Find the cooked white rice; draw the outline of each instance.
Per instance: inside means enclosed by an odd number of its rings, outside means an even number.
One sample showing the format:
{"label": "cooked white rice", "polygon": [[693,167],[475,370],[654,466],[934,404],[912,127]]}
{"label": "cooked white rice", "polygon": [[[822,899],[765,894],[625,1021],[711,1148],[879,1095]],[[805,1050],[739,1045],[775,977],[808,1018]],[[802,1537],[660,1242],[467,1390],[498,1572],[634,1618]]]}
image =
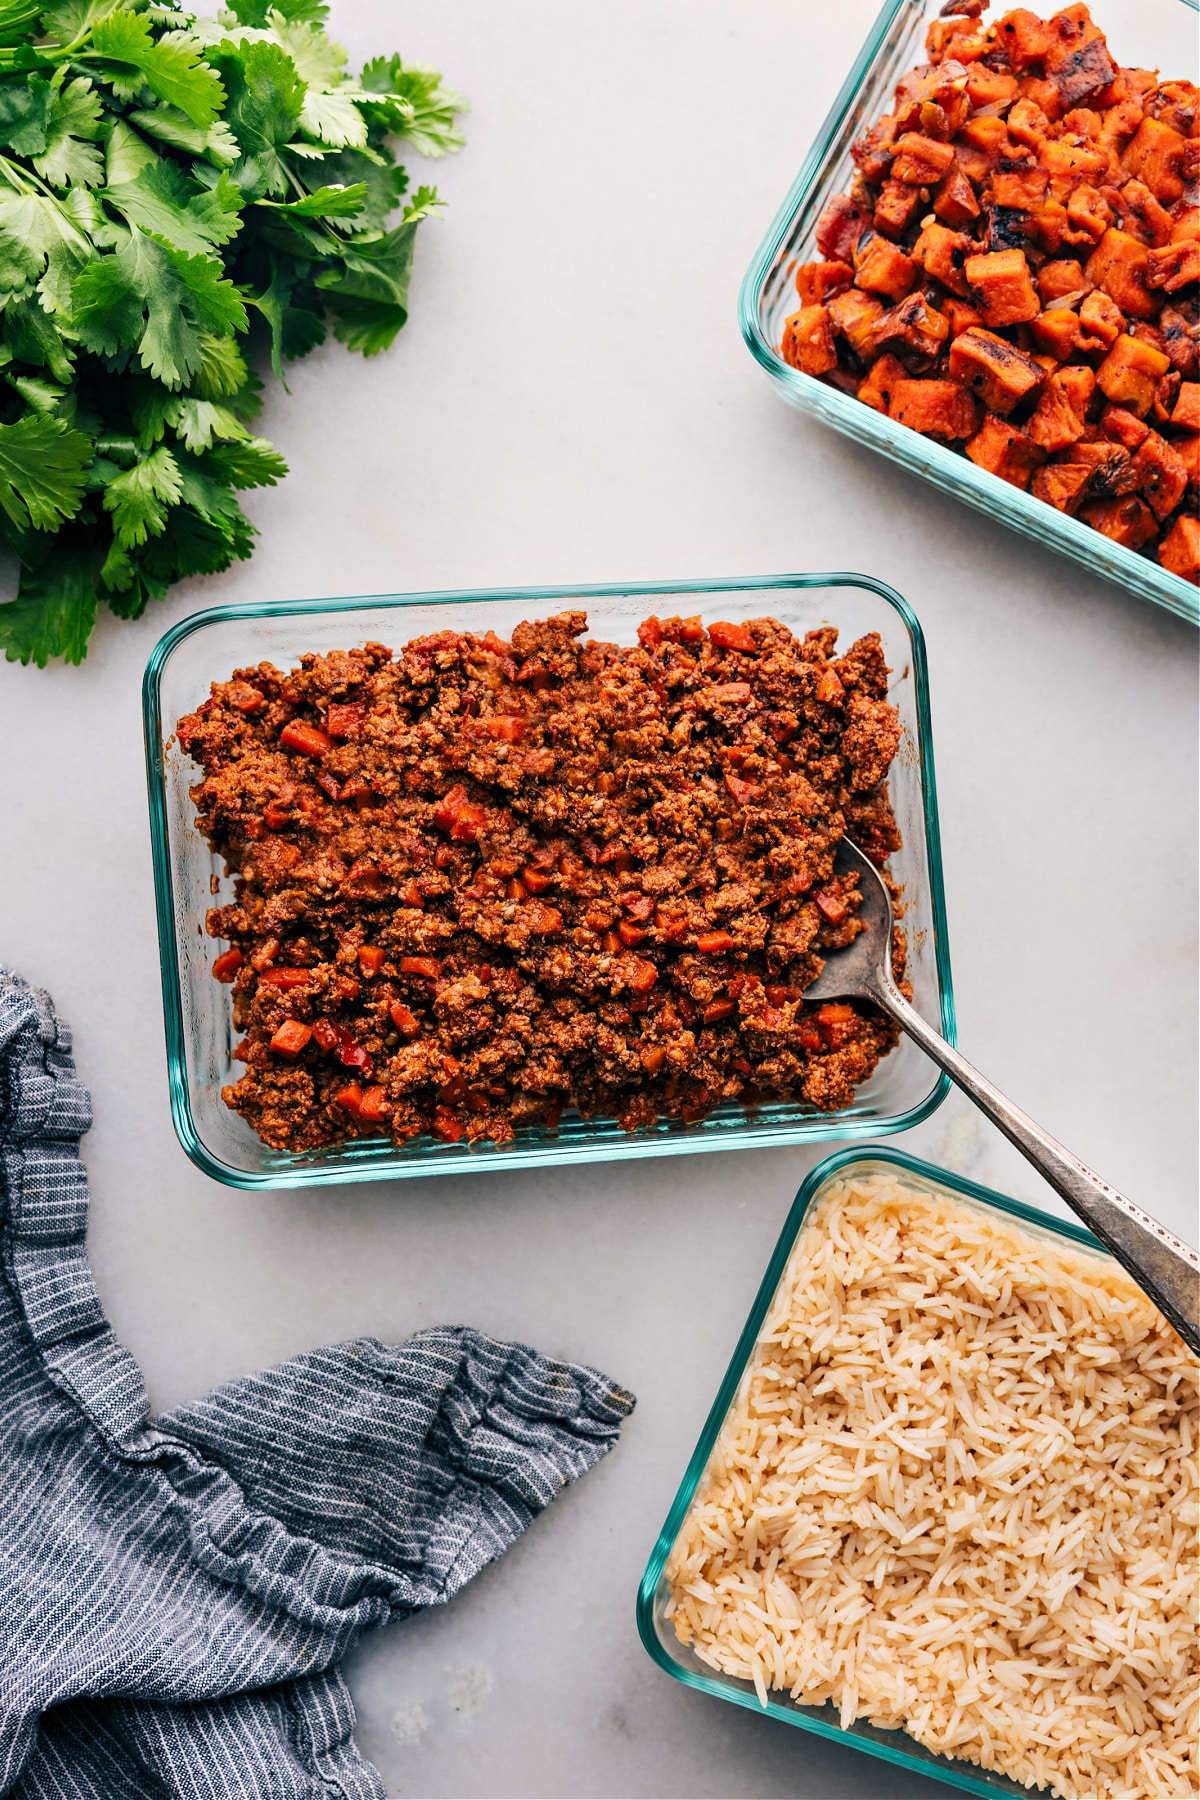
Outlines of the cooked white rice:
{"label": "cooked white rice", "polygon": [[711,1666],[802,1702],[834,1702],[844,1728],[857,1718],[906,1730],[923,1744],[1070,1799],[1156,1800],[1197,1793],[1197,1363],[1129,1278],[1107,1259],[878,1173],[834,1183],[806,1222],[730,1415],[667,1566],[674,1630]]}

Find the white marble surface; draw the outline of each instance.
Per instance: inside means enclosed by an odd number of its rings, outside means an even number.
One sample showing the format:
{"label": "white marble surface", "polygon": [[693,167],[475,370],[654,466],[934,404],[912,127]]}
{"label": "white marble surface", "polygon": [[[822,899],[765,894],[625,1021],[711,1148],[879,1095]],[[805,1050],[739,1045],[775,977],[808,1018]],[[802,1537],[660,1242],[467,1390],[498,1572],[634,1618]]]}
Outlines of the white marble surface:
{"label": "white marble surface", "polygon": [[[739,278],[871,21],[874,0],[615,0],[595,9],[558,0],[334,0],[334,26],[357,58],[387,47],[438,64],[473,100],[467,152],[437,169],[451,212],[421,232],[410,323],[391,354],[364,364],[331,343],[270,395],[264,427],[293,465],[285,485],[251,499],[264,539],[253,562],[220,579],[186,585],[137,625],[103,621],[83,669],[0,669],[0,957],[51,989],[75,1029],[80,1070],[94,1092],[92,1252],[103,1301],[162,1407],[321,1342],[460,1319],[605,1368],[640,1395],[619,1449],[447,1609],[375,1636],[349,1663],[363,1744],[396,1795],[530,1796],[931,1796],[945,1789],[679,1688],[648,1663],[633,1630],[634,1590],[793,1193],[819,1153],[786,1150],[481,1178],[247,1196],[206,1180],[177,1147],[168,1114],[138,699],[141,670],[160,631],[192,610],[237,599],[855,567],[883,576],[911,599],[928,633],[953,964],[963,1048],[1019,1101],[1129,1194],[1195,1242],[1194,802],[1196,789],[1195,636],[1181,622],[1054,559],[784,408],[741,345],[734,310]],[[1042,1205],[1056,1203],[997,1135],[954,1099],[903,1144]]]}

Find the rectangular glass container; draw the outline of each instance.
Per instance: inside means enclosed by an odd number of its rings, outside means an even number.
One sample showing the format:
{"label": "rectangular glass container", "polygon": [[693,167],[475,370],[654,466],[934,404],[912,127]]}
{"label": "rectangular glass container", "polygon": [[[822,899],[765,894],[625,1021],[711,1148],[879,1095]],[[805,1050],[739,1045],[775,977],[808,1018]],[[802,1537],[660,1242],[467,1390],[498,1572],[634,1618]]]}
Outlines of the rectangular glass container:
{"label": "rectangular glass container", "polygon": [[644,1646],[657,1665],[683,1684],[849,1746],[971,1794],[1029,1796],[1031,1790],[1001,1774],[929,1749],[902,1731],[882,1729],[860,1719],[843,1730],[834,1704],[808,1705],[794,1701],[784,1692],[769,1691],[766,1707],[761,1705],[753,1683],[715,1670],[679,1640],[667,1616],[669,1592],[664,1571],[728,1415],[734,1405],[808,1213],[833,1183],[851,1169],[857,1174],[887,1173],[905,1185],[990,1213],[1019,1219],[1032,1235],[1069,1240],[1111,1265],[1112,1260],[1092,1234],[894,1149],[849,1149],[834,1152],[810,1173],[793,1204],[725,1376],[643,1576],[636,1603],[637,1626]]}
{"label": "rectangular glass container", "polygon": [[[1035,540],[1194,623],[1200,622],[1200,594],[1196,586],[977,466],[965,456],[887,418],[853,397],[785,364],[779,353],[784,318],[800,306],[793,279],[797,264],[821,257],[814,240],[819,216],[831,197],[847,188],[854,170],[849,151],[856,136],[889,110],[896,81],[925,60],[924,41],[928,24],[942,13],[942,0],[887,0],[743,281],[738,303],[742,332],[751,351],[787,401]],[[1195,80],[1197,0],[1094,0],[1091,11],[1120,65],[1158,67],[1168,76]],[[1053,5],[1034,8],[1048,17]]]}
{"label": "rectangular glass container", "polygon": [[946,1094],[948,1082],[907,1038],[885,1058],[846,1110],[826,1114],[799,1103],[724,1105],[696,1125],[666,1120],[628,1134],[614,1121],[564,1113],[556,1131],[527,1126],[511,1144],[451,1145],[424,1136],[400,1148],[387,1139],[360,1139],[306,1154],[273,1151],[221,1100],[221,1088],[237,1079],[229,990],[211,977],[215,946],[204,930],[207,910],[232,898],[232,881],[197,829],[189,790],[201,773],[173,738],[175,724],[236,668],[266,660],[289,669],[304,652],[349,648],[374,639],[396,649],[418,635],[448,628],[507,636],[518,622],[574,606],[587,607],[591,636],[632,645],[638,623],[651,612],[737,620],[772,614],[798,635],[827,623],[838,626],[842,648],[869,630],[879,632],[892,674],[890,696],[900,713],[903,738],[890,775],[890,792],[904,844],[889,865],[904,889],[910,973],[918,1008],[953,1042],[954,1014],[947,947],[924,644],[917,618],[899,594],[867,576],[837,573],[610,587],[531,589],[272,603],[219,608],[188,618],[165,635],[152,653],[143,683],[145,741],[171,1104],[176,1131],[188,1155],[211,1176],[240,1187],[290,1186],[751,1147],[866,1136],[904,1129],[928,1115]]}

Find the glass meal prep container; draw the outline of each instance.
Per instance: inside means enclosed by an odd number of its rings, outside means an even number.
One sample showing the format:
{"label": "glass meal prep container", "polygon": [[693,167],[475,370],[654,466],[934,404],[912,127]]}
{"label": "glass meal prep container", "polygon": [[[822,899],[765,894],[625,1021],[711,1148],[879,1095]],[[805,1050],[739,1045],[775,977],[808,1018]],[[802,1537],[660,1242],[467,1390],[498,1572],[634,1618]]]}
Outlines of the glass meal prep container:
{"label": "glass meal prep container", "polygon": [[[743,281],[739,302],[741,328],[750,350],[790,403],[931,481],[959,499],[1193,623],[1200,623],[1200,594],[1193,584],[973,464],[967,457],[889,419],[855,398],[785,364],[779,352],[784,319],[800,306],[793,279],[797,265],[821,257],[814,242],[818,220],[829,199],[848,188],[854,169],[849,150],[856,137],[888,111],[897,80],[925,61],[924,40],[929,23],[942,13],[942,0],[887,0]],[[1160,67],[1165,77],[1195,78],[1198,0],[1091,0],[1090,9],[1120,66]],[[1045,17],[1057,9],[1058,0],[1044,0],[1032,10]]]}
{"label": "glass meal prep container", "polygon": [[228,1184],[248,1188],[303,1185],[671,1154],[866,1136],[902,1130],[928,1115],[943,1099],[949,1083],[907,1038],[886,1056],[847,1109],[825,1114],[805,1104],[724,1105],[695,1125],[666,1119],[628,1134],[614,1120],[564,1113],[556,1131],[526,1126],[510,1144],[454,1145],[423,1136],[400,1148],[386,1138],[358,1139],[304,1154],[271,1150],[221,1099],[221,1087],[238,1080],[229,992],[210,973],[217,947],[204,928],[207,910],[232,898],[232,881],[197,829],[190,791],[201,771],[174,739],[174,726],[237,668],[267,660],[286,670],[305,654],[381,641],[396,650],[416,636],[447,628],[507,636],[518,622],[575,606],[586,607],[592,637],[632,645],[647,614],[700,613],[707,621],[773,615],[798,635],[825,624],[837,625],[843,649],[864,633],[878,631],[891,672],[890,698],[900,711],[902,740],[890,774],[890,793],[904,844],[889,863],[904,892],[910,975],[918,1008],[954,1042],[954,1013],[947,946],[924,643],[916,616],[897,592],[864,575],[833,573],[612,587],[546,588],[225,606],[188,618],[165,635],[151,655],[143,683],[144,724],[171,1106],[176,1131],[187,1154],[207,1173]]}
{"label": "glass meal prep container", "polygon": [[834,1704],[809,1705],[794,1701],[786,1691],[770,1691],[764,1708],[752,1683],[713,1668],[679,1640],[667,1615],[670,1596],[664,1569],[703,1480],[711,1455],[752,1363],[762,1328],[784,1279],[807,1216],[834,1182],[851,1170],[857,1175],[886,1174],[916,1191],[933,1194],[981,1212],[1019,1220],[1030,1235],[1065,1240],[1093,1252],[1101,1262],[1111,1265],[1113,1260],[1092,1234],[897,1150],[850,1148],[833,1153],[813,1170],[801,1188],[786,1221],[725,1376],[643,1575],[636,1602],[637,1627],[645,1649],[658,1665],[682,1684],[856,1749],[971,1794],[1027,1796],[1034,1791],[999,1773],[927,1748],[901,1730],[883,1729],[860,1718],[844,1729]]}

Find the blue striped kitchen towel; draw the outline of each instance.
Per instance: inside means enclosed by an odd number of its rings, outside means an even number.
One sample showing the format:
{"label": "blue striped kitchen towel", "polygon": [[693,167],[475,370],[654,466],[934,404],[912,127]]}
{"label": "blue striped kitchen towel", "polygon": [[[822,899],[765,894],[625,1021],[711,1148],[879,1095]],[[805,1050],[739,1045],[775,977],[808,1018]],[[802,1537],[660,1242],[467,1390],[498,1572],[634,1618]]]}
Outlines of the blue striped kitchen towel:
{"label": "blue striped kitchen towel", "polygon": [[0,969],[0,1795],[40,1800],[381,1800],[384,1785],[353,1744],[353,1708],[336,1664],[367,1628],[444,1601],[515,1540],[566,1483],[587,1471],[611,1448],[634,1399],[602,1375],[460,1327],[429,1330],[394,1348],[369,1338],[313,1352],[151,1420],[140,1371],[109,1329],[96,1295],[85,1251],[88,1192],[78,1142],[90,1123],[89,1095],[75,1075],[69,1034],[45,994]]}

